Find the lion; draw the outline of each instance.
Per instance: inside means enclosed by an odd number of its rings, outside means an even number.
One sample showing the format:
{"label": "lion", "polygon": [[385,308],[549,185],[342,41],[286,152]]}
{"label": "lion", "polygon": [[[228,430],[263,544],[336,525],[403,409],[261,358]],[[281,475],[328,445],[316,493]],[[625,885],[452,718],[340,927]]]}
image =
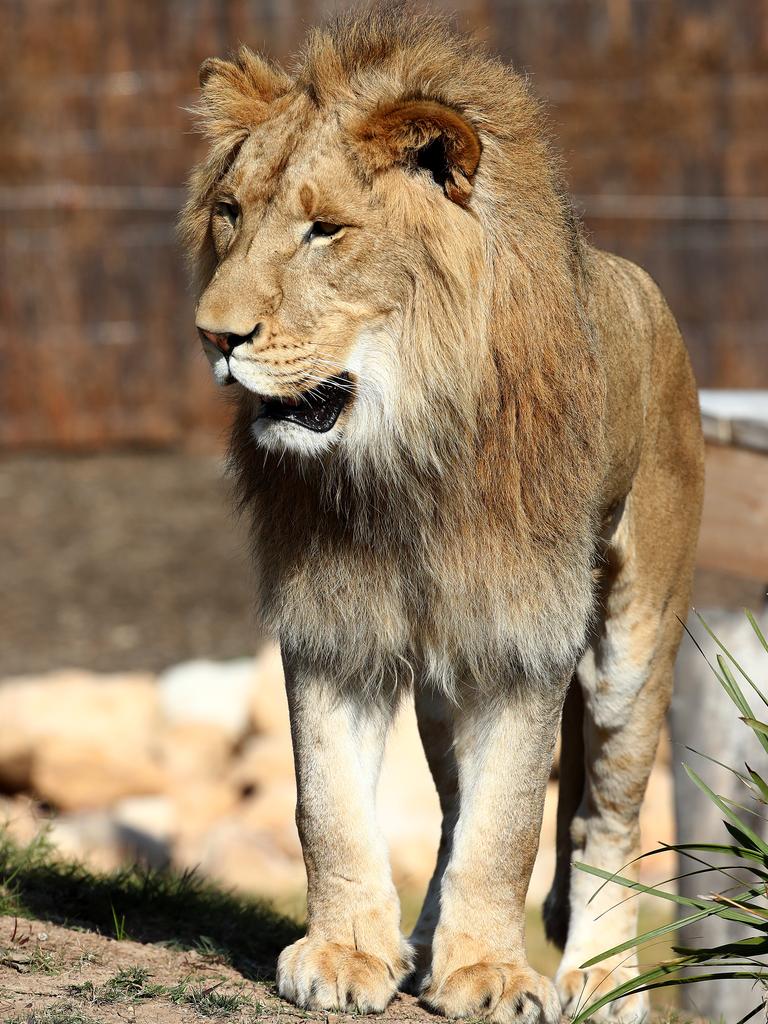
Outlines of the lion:
{"label": "lion", "polygon": [[[622,957],[588,969],[581,964],[636,935],[635,900],[596,920],[622,893],[572,868],[575,859],[613,873],[639,851],[638,816],[671,689],[673,664],[689,599],[702,494],[703,451],[696,388],[679,330],[655,283],[640,268],[588,244],[564,189],[543,111],[521,76],[434,16],[383,6],[347,15],[313,32],[291,73],[249,50],[201,64],[198,116],[210,149],[193,173],[180,227],[199,281],[196,325],[217,382],[236,386],[231,452],[242,504],[252,515],[262,617],[282,645],[297,779],[297,823],[309,881],[307,935],[283,951],[276,970],[280,995],[306,1009],[379,1012],[402,986],[419,992],[425,1005],[446,1016],[550,1024],[632,976],[636,968]],[[375,811],[375,792],[387,731],[405,699],[411,699],[444,816],[439,854],[421,914],[408,940],[401,935],[399,905]],[[554,983],[532,969],[525,954],[524,909],[556,739],[563,731],[555,879],[544,910],[548,935],[564,950]],[[639,1022],[647,1015],[646,995],[633,995],[600,1011],[595,1020]]]}

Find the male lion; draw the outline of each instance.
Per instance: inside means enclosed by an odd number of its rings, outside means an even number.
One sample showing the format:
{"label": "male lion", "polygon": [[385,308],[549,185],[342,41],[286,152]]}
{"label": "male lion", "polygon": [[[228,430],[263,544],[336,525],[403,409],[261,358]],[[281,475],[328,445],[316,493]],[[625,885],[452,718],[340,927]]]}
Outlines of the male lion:
{"label": "male lion", "polygon": [[[308,933],[279,956],[278,991],[302,1007],[380,1012],[409,977],[429,1006],[448,1016],[547,1024],[630,975],[631,967],[580,969],[589,957],[634,935],[634,900],[593,923],[623,890],[609,887],[587,906],[595,880],[570,868],[573,857],[612,871],[638,853],[638,813],[670,692],[673,663],[688,602],[702,489],[702,446],[695,386],[677,326],[657,288],[643,270],[587,245],[574,218],[546,138],[544,117],[521,77],[433,17],[371,9],[313,33],[292,75],[243,48],[233,60],[209,59],[202,64],[199,114],[211,151],[193,174],[181,226],[201,283],[196,325],[218,381],[239,385],[232,449],[244,504],[252,510],[263,614],[283,647],[298,786],[297,820],[308,874]],[[437,864],[417,926],[407,942],[400,934],[398,902],[373,804],[386,733],[401,700],[410,691],[445,818]],[[561,718],[563,738],[556,877],[545,910],[548,934],[565,949],[554,987],[527,964],[524,942],[524,901],[537,846],[545,789]],[[640,1021],[647,1014],[645,996],[634,996],[603,1012],[600,1020]]]}

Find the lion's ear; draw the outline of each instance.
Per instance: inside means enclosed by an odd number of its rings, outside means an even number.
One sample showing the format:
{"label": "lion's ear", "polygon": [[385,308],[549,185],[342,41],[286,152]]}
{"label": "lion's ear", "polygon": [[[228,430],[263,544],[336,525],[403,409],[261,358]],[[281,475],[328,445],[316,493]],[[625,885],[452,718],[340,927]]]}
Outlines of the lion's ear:
{"label": "lion's ear", "polygon": [[244,102],[250,103],[254,113],[265,108],[270,103],[290,90],[293,84],[292,79],[280,68],[243,46],[232,59],[226,60],[214,57],[204,60],[199,69],[199,80],[202,92],[202,103],[218,108],[226,104],[239,106],[242,111]]}
{"label": "lion's ear", "polygon": [[461,206],[467,205],[472,191],[473,181],[481,156],[481,143],[476,130],[464,116],[457,111],[436,101],[421,99],[411,99],[380,105],[357,126],[354,132],[369,170],[374,172],[397,164],[426,169],[443,188],[449,199]]}

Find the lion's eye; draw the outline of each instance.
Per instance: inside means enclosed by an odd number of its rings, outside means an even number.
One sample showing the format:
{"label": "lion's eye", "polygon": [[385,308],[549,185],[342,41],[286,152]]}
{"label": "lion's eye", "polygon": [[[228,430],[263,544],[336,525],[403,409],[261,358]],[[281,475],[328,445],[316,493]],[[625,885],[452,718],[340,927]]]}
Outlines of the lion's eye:
{"label": "lion's eye", "polygon": [[217,201],[214,207],[214,216],[225,219],[233,228],[239,216],[239,208],[236,203],[229,201]]}
{"label": "lion's eye", "polygon": [[328,238],[337,235],[342,229],[342,225],[335,224],[330,222],[322,221],[314,221],[307,235],[309,241],[315,238]]}

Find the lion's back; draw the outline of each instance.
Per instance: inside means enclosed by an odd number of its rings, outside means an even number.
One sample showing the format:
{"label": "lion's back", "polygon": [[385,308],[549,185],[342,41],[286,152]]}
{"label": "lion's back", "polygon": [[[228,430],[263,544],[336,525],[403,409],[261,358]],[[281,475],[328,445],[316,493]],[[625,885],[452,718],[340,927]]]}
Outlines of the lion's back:
{"label": "lion's back", "polygon": [[589,313],[595,332],[607,384],[606,427],[610,463],[608,490],[620,492],[634,474],[640,455],[641,443],[650,443],[662,418],[675,420],[680,431],[690,436],[695,447],[700,431],[697,391],[686,347],[675,319],[659,286],[643,268],[619,256],[589,247],[586,256],[589,285]]}

